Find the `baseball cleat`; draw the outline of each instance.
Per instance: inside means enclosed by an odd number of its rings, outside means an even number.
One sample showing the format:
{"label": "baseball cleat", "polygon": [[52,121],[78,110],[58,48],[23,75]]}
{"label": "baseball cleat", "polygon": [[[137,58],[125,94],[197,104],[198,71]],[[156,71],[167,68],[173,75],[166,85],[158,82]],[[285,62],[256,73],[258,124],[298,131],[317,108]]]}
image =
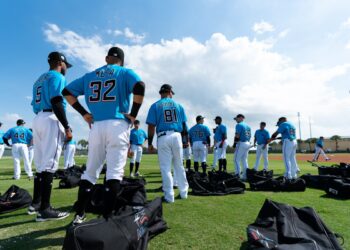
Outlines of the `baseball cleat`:
{"label": "baseball cleat", "polygon": [[142,177],[142,175],[138,172],[136,172],[134,176],[137,177]]}
{"label": "baseball cleat", "polygon": [[31,215],[36,214],[37,214],[38,210],[39,212],[40,204],[32,204],[28,207],[27,214]]}
{"label": "baseball cleat", "polygon": [[81,215],[83,216],[75,215],[75,217],[72,223],[73,225],[77,225],[82,223],[86,220],[86,216],[85,214]]}
{"label": "baseball cleat", "polygon": [[60,220],[65,218],[69,216],[69,213],[67,212],[63,212],[56,210],[51,207],[48,208],[44,210],[39,211],[39,212],[37,215],[36,221],[39,222],[47,221],[52,220]]}

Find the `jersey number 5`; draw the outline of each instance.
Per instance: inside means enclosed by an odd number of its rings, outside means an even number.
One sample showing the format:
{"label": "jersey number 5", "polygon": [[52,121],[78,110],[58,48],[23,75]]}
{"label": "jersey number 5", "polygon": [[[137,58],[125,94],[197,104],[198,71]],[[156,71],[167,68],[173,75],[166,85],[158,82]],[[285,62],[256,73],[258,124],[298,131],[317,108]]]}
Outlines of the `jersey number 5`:
{"label": "jersey number 5", "polygon": [[42,86],[38,86],[36,90],[36,94],[35,103],[40,103],[41,99]]}
{"label": "jersey number 5", "polygon": [[109,95],[111,91],[115,88],[116,84],[115,78],[104,82],[100,81],[94,81],[89,83],[89,87],[91,88],[92,95],[89,96],[89,102],[98,102],[100,101],[105,102],[114,101],[116,100],[116,96],[113,96]]}

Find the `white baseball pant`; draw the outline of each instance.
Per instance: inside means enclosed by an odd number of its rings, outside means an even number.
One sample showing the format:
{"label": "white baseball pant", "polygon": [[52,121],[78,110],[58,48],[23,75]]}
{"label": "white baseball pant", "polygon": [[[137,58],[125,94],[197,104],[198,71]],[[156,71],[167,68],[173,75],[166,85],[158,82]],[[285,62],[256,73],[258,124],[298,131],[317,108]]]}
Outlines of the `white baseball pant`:
{"label": "white baseball pant", "polygon": [[64,138],[64,128],[58,120],[56,116],[53,112],[46,112],[40,111],[36,116],[33,121],[33,143],[35,146],[34,162],[38,173],[44,172],[48,172],[53,173],[58,169],[60,155],[61,155]]}
{"label": "white baseball pant", "polygon": [[193,152],[193,156],[194,162],[206,162],[207,158],[208,151],[207,149],[207,145],[202,142],[204,141],[195,141],[193,144],[192,150]]}
{"label": "white baseball pant", "polygon": [[29,163],[31,170],[32,168],[32,164],[34,157],[34,146],[32,145],[28,147],[29,159]]}
{"label": "white baseball pant", "polygon": [[262,145],[257,145],[256,154],[256,160],[254,168],[256,170],[258,170],[260,163],[261,157],[263,157],[264,165],[264,170],[268,170],[268,146],[265,144],[260,144]]}
{"label": "white baseball pant", "polygon": [[25,172],[27,173],[28,177],[32,177],[33,175],[31,167],[29,163],[29,157],[28,148],[27,144],[17,143],[13,144],[12,145],[12,153],[14,164],[14,177],[15,179],[19,179],[21,174],[21,170],[20,161],[21,157],[23,159]]}
{"label": "white baseball pant", "polygon": [[127,161],[127,155],[129,143],[130,129],[130,125],[127,121],[120,119],[116,119],[114,120],[107,120],[94,122],[89,134],[89,143],[87,167],[81,179],[85,179],[94,184],[96,183],[103,166],[104,161],[106,160],[107,167],[106,176],[106,180],[115,179],[122,180],[124,173],[124,167]]}
{"label": "white baseball pant", "polygon": [[316,161],[318,158],[320,154],[327,160],[329,159],[327,155],[325,154],[324,150],[320,147],[316,146],[315,148],[315,152],[313,160]]}
{"label": "white baseball pant", "polygon": [[296,140],[283,139],[283,144],[282,151],[283,155],[283,159],[285,166],[285,172],[284,176],[288,179],[297,178],[298,164],[297,166],[296,155],[297,144]]}
{"label": "white baseball pant", "polygon": [[227,145],[227,141],[225,140],[221,148],[219,147],[221,143],[221,141],[216,143],[215,148],[216,146],[216,158],[217,160],[222,159],[226,159],[226,153]]}
{"label": "white baseball pant", "polygon": [[142,145],[138,145],[132,144],[130,148],[130,151],[133,152],[133,156],[130,160],[131,163],[135,163],[135,161],[139,163],[141,162],[143,150]]}
{"label": "white baseball pant", "polygon": [[75,161],[74,158],[76,150],[76,145],[74,144],[68,144],[65,146],[64,155],[64,169],[66,169],[75,165]]}
{"label": "white baseball pant", "polygon": [[0,146],[0,160],[2,158],[5,148],[5,147],[2,143]]}
{"label": "white baseball pant", "polygon": [[243,169],[242,179],[246,179],[246,169],[248,169],[249,168],[248,163],[248,154],[250,147],[250,143],[248,142],[238,142],[235,150],[234,156],[235,174],[240,175],[240,165],[242,162]]}
{"label": "white baseball pant", "polygon": [[183,148],[183,159],[186,160],[190,160],[191,158],[191,148],[189,145],[187,148]]}
{"label": "white baseball pant", "polygon": [[159,137],[157,141],[158,154],[158,158],[162,177],[162,185],[165,199],[170,202],[174,202],[173,177],[171,173],[171,168],[172,162],[174,169],[174,174],[176,178],[181,198],[187,198],[188,188],[188,183],[186,177],[185,170],[182,163],[183,155],[182,141],[181,134],[177,132],[171,131],[167,131],[165,135]]}

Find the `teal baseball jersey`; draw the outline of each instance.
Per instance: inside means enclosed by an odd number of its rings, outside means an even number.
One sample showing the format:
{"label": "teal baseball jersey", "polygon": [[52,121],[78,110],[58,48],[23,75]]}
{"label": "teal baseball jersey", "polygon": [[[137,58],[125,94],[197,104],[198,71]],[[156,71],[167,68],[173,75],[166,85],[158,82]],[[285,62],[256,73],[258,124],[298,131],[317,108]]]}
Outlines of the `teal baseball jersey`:
{"label": "teal baseball jersey", "polygon": [[218,142],[223,140],[223,138],[227,138],[227,129],[225,125],[221,124],[217,126],[215,131],[214,138],[215,141]]}
{"label": "teal baseball jersey", "polygon": [[189,134],[190,140],[192,143],[196,141],[201,141],[205,142],[207,141],[207,137],[211,135],[210,131],[208,127],[202,124],[196,124],[189,130]]}
{"label": "teal baseball jersey", "polygon": [[127,113],[129,112],[131,96],[135,84],[141,80],[139,76],[132,70],[116,65],[105,65],[79,78],[68,84],[66,88],[73,96],[77,97],[84,94],[86,103],[95,121],[99,121],[113,119],[126,119],[123,113]]}
{"label": "teal baseball jersey", "polygon": [[136,145],[142,145],[145,141],[147,138],[147,133],[143,130],[139,128],[139,129],[134,128],[134,129],[131,130],[130,135],[130,143]]}
{"label": "teal baseball jersey", "polygon": [[296,130],[294,126],[294,125],[289,122],[284,122],[280,124],[279,124],[277,132],[281,134],[283,139],[295,140],[296,138]]}
{"label": "teal baseball jersey", "polygon": [[9,139],[7,140],[11,139],[12,143],[13,144],[20,143],[27,144],[32,140],[33,136],[32,132],[29,129],[22,126],[18,126],[8,130],[3,137],[4,138]]}
{"label": "teal baseball jersey", "polygon": [[184,110],[182,106],[174,101],[172,98],[163,98],[151,105],[147,116],[146,123],[151,125],[155,125],[157,133],[165,131],[170,131],[183,132],[183,122],[187,122],[187,118]]}
{"label": "teal baseball jersey", "polygon": [[245,122],[241,122],[237,124],[236,125],[235,130],[236,130],[235,134],[239,134],[239,141],[241,142],[245,142],[250,141],[251,137],[251,129]]}
{"label": "teal baseball jersey", "polygon": [[[32,94],[32,100],[31,104],[34,112],[36,114],[41,111],[47,109],[52,109],[51,99],[58,96],[62,96],[61,92],[66,85],[66,80],[64,76],[60,73],[54,70],[51,70],[46,73],[42,74],[39,78],[34,84]],[[66,107],[66,102],[63,97],[63,106]]]}
{"label": "teal baseball jersey", "polygon": [[254,136],[258,145],[263,145],[267,144],[268,139],[270,139],[270,135],[268,131],[265,129],[261,130],[263,129],[260,129],[256,130],[256,131]]}

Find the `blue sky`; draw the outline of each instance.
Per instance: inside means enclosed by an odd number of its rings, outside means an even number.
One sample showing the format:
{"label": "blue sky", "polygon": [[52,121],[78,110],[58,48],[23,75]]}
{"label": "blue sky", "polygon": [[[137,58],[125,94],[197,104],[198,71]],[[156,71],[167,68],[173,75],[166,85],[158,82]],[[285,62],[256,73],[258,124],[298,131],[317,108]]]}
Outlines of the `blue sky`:
{"label": "blue sky", "polygon": [[[139,119],[144,120],[149,105],[158,98],[157,90],[162,82],[168,81],[178,90],[176,98],[187,108],[190,124],[194,123],[194,117],[200,113],[208,117],[207,124],[214,127],[212,117],[222,115],[230,130],[229,135],[233,136],[232,116],[238,113],[245,113],[248,121],[254,130],[260,120],[267,120],[270,130],[276,129],[272,125],[279,116],[286,115],[296,123],[296,112],[302,113],[302,138],[308,138],[308,117],[312,120],[314,131],[312,136],[340,134],[344,136],[349,135],[348,126],[350,119],[346,117],[350,97],[349,92],[350,20],[350,3],[346,1],[278,1],[231,1],[212,0],[174,1],[160,0],[146,1],[0,1],[1,56],[0,79],[0,119],[6,128],[10,128],[18,117],[24,118],[30,127],[34,115],[31,111],[30,102],[32,84],[40,74],[46,71],[48,67],[46,60],[49,51],[62,50],[74,66],[67,74],[68,82],[103,63],[103,53],[109,46],[117,44],[126,50],[128,67],[134,68],[148,84],[147,98]],[[87,138],[87,129],[75,112],[70,110],[69,117],[74,127],[78,128],[76,134],[78,138]]]}

